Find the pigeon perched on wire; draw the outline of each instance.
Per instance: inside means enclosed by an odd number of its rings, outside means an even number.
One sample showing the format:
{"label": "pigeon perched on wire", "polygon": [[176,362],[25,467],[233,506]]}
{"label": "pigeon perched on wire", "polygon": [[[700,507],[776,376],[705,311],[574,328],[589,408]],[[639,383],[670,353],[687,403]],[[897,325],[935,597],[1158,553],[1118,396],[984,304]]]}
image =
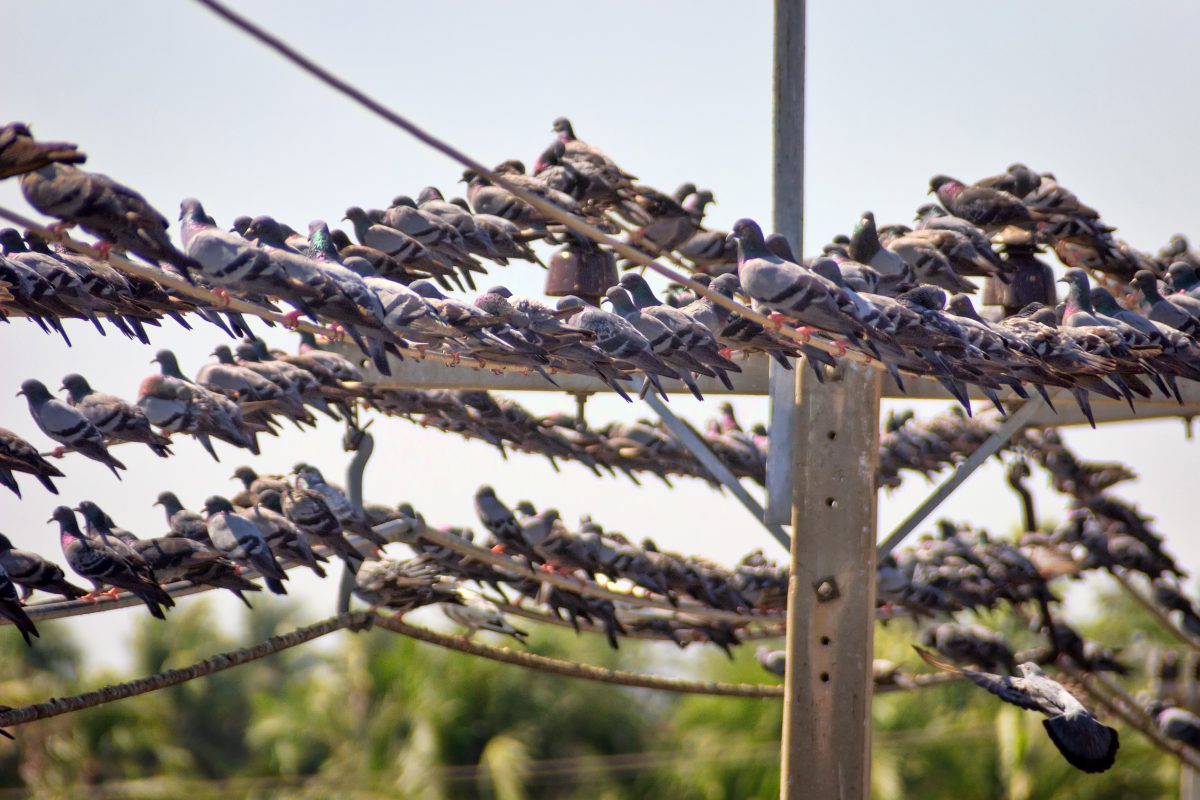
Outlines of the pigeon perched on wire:
{"label": "pigeon perched on wire", "polygon": [[104,584],[111,587],[107,594],[115,599],[118,589],[125,589],[139,598],[157,619],[166,619],[163,610],[174,605],[173,599],[159,584],[139,573],[137,568],[115,550],[99,540],[88,537],[79,528],[74,512],[66,506],[58,506],[49,521],[58,523],[60,528],[60,545],[69,566],[78,574],[93,584],[93,591],[81,599],[94,599]]}
{"label": "pigeon perched on wire", "polygon": [[1147,705],[1146,711],[1158,729],[1167,739],[1181,743],[1193,751],[1200,751],[1200,716],[1180,707],[1168,705],[1160,701],[1154,701]]}
{"label": "pigeon perched on wire", "polygon": [[13,473],[18,472],[33,475],[45,489],[53,494],[58,494],[58,490],[52,479],[56,477],[63,477],[63,473],[56,467],[39,454],[34,446],[8,429],[0,428],[0,485],[5,487],[21,498],[20,488]]}
{"label": "pigeon perched on wire", "polygon": [[67,581],[64,572],[58,565],[35,552],[15,548],[7,536],[0,534],[0,564],[10,579],[20,587],[22,601],[27,600],[35,590],[61,595],[69,600],[85,596],[87,591]]}
{"label": "pigeon perched on wire", "polygon": [[217,496],[211,496],[205,500],[206,521],[209,537],[213,547],[235,563],[257,570],[263,576],[268,589],[274,593],[282,595],[288,593],[282,582],[289,578],[276,559],[263,534],[253,523],[237,515],[227,499]]}
{"label": "pigeon perched on wire", "polygon": [[25,396],[32,417],[39,428],[48,436],[64,446],[60,450],[70,449],[105,465],[120,479],[119,470],[126,469],[125,465],[109,453],[102,432],[80,411],[54,398],[43,383],[30,378],[22,383],[18,396]]}
{"label": "pigeon perched on wire", "polygon": [[1047,676],[1036,664],[1028,661],[1017,666],[1021,677],[1004,676],[959,667],[938,659],[919,647],[914,647],[923,660],[937,669],[962,675],[1006,702],[1027,710],[1037,711],[1048,717],[1042,722],[1052,741],[1069,763],[1084,772],[1093,773],[1104,772],[1113,766],[1119,746],[1119,736],[1116,730],[1099,722],[1065,687]]}
{"label": "pigeon perched on wire", "polygon": [[773,650],[764,646],[759,646],[756,651],[756,658],[760,664],[766,671],[779,677],[785,677],[786,673],[786,651],[782,650]]}
{"label": "pigeon perched on wire", "polygon": [[236,565],[208,544],[188,538],[172,535],[149,539],[140,539],[126,530],[117,535],[145,561],[160,582],[186,581],[194,585],[228,589],[249,608],[253,608],[243,593],[249,591],[261,591],[261,587],[241,576]]}
{"label": "pigeon perched on wire", "polygon": [[341,490],[327,483],[319,469],[302,462],[295,465],[293,472],[296,476],[296,487],[313,490],[321,496],[342,525],[344,529],[362,536],[378,546],[386,545],[386,541],[367,524],[361,510],[355,506]]}
{"label": "pigeon perched on wire", "polygon": [[469,639],[479,630],[483,630],[513,637],[524,646],[529,633],[513,626],[492,602],[474,592],[460,590],[458,603],[444,602],[440,604],[442,611],[447,617],[465,628],[464,638]]}
{"label": "pigeon perched on wire", "polygon": [[166,262],[181,270],[185,278],[199,265],[174,246],[167,233],[168,221],[137,192],[104,175],[88,172],[65,164],[50,164],[21,176],[20,182],[22,193],[30,205],[45,215],[58,218],[68,225],[77,225],[90,234],[101,239],[100,248],[103,252],[109,247],[135,254],[153,263]]}
{"label": "pigeon perched on wire", "polygon": [[82,413],[107,439],[115,441],[144,443],[159,457],[170,457],[169,439],[153,431],[145,414],[134,405],[116,396],[95,391],[81,374],[73,373],[63,377],[62,387],[68,394],[68,404]]}
{"label": "pigeon perched on wire", "polygon": [[16,586],[7,573],[6,569],[0,566],[0,615],[11,621],[21,634],[27,645],[32,646],[32,637],[41,637],[36,627],[25,611],[19,599]]}

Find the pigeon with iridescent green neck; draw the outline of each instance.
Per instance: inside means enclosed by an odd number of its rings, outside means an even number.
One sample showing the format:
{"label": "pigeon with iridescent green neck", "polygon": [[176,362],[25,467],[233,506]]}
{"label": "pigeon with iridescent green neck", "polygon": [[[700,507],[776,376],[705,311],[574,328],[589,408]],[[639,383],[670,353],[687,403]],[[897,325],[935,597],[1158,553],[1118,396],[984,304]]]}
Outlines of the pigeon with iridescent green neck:
{"label": "pigeon with iridescent green neck", "polygon": [[868,265],[884,275],[895,275],[902,271],[905,260],[902,256],[882,246],[879,238],[873,213],[865,210],[856,224],[850,239],[849,254],[854,261]]}

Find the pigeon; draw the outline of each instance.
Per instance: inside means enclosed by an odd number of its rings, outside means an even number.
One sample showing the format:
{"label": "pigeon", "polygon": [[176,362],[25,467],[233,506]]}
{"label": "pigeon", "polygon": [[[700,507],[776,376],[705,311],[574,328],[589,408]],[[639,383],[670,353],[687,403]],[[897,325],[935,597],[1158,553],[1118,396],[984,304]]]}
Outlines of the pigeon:
{"label": "pigeon", "polygon": [[643,372],[649,383],[661,396],[667,398],[658,376],[678,379],[679,375],[655,356],[650,343],[633,325],[618,315],[607,312],[588,305],[578,297],[570,295],[560,299],[557,305],[559,311],[575,311],[568,321],[571,326],[590,331],[594,336],[594,345],[611,357]]}
{"label": "pigeon", "polygon": [[17,628],[28,646],[32,646],[31,637],[40,637],[36,627],[25,611],[19,599],[16,586],[7,573],[6,568],[0,567],[0,615],[12,622]]}
{"label": "pigeon", "polygon": [[454,603],[444,602],[440,604],[443,613],[450,619],[465,628],[464,638],[469,639],[480,630],[511,636],[524,646],[529,633],[511,625],[497,607],[487,599],[472,592],[460,591],[460,602]]}
{"label": "pigeon", "polygon": [[289,487],[288,481],[284,476],[258,475],[251,467],[242,465],[238,467],[230,478],[240,481],[245,489],[231,500],[236,507],[247,508],[257,504],[259,493],[272,489],[281,494],[286,494]]}
{"label": "pigeon", "polygon": [[511,550],[526,557],[531,564],[536,555],[526,547],[519,523],[511,510],[497,497],[493,488],[485,485],[477,490],[474,501],[476,514],[485,527],[495,538],[502,553]]}
{"label": "pigeon", "polygon": [[120,479],[119,469],[126,469],[125,465],[109,453],[102,433],[82,412],[54,398],[43,383],[32,378],[22,383],[18,396],[24,395],[36,425],[48,436],[61,444],[105,465]]}
{"label": "pigeon", "polygon": [[74,512],[66,506],[58,506],[49,521],[58,523],[60,527],[60,545],[69,566],[78,574],[93,584],[93,591],[83,598],[94,598],[102,585],[109,585],[111,595],[115,598],[117,589],[127,590],[142,600],[154,617],[165,620],[163,609],[174,605],[173,599],[158,583],[138,573],[137,568],[115,550],[99,540],[88,537],[79,529]]}
{"label": "pigeon", "polygon": [[1018,671],[1012,650],[1000,635],[980,625],[962,626],[952,623],[942,623],[922,631],[921,641],[954,663],[974,665],[986,671],[994,670],[1009,674]]}
{"label": "pigeon", "polygon": [[282,595],[288,593],[282,583],[288,576],[276,559],[263,534],[253,523],[237,515],[227,499],[217,496],[212,496],[206,499],[204,506],[207,516],[206,524],[210,540],[214,548],[235,563],[255,569],[262,575],[267,586],[273,593]]}
{"label": "pigeon", "polygon": [[1133,277],[1132,286],[1136,289],[1144,313],[1151,321],[1158,322],[1181,331],[1195,339],[1200,336],[1200,320],[1193,311],[1191,303],[1185,303],[1185,299],[1194,302],[1198,302],[1187,296],[1171,295],[1165,297],[1159,292],[1157,276],[1147,270],[1139,270]]}
{"label": "pigeon", "polygon": [[385,540],[368,525],[360,509],[356,508],[341,490],[327,483],[319,469],[304,463],[297,463],[292,471],[296,476],[296,484],[298,488],[309,489],[318,493],[341,524],[344,529],[362,536],[380,547],[386,544]]}
{"label": "pigeon", "polygon": [[1118,731],[1101,723],[1063,686],[1049,677],[1034,663],[1028,662],[1017,665],[1022,677],[1004,676],[962,668],[938,659],[919,647],[914,647],[923,660],[940,670],[962,675],[1003,700],[1024,709],[1038,711],[1048,717],[1042,722],[1052,741],[1068,762],[1079,770],[1090,773],[1104,772],[1114,765],[1119,743]]}
{"label": "pigeon", "polygon": [[906,261],[901,255],[882,245],[879,238],[873,213],[865,210],[856,225],[850,239],[849,256],[856,262],[870,266],[883,275],[899,275],[903,270]]}
{"label": "pigeon", "polygon": [[205,518],[198,513],[185,508],[175,493],[168,491],[163,491],[157,497],[153,505],[163,506],[164,511],[171,535],[195,541],[205,545],[210,544]]}
{"label": "pigeon", "polygon": [[385,558],[364,563],[355,575],[354,594],[374,609],[382,607],[396,610],[400,616],[418,607],[435,603],[460,603],[460,596],[453,583],[443,578],[436,564],[422,556],[414,559],[400,560]]}
{"label": "pigeon", "polygon": [[33,475],[45,489],[53,494],[59,493],[51,478],[63,477],[63,473],[39,454],[38,450],[33,445],[6,428],[0,428],[0,485],[5,486],[21,498],[21,493],[13,472],[19,472]]}
{"label": "pigeon", "polygon": [[307,567],[319,577],[326,577],[320,562],[327,560],[313,552],[302,530],[292,522],[283,514],[279,492],[271,489],[267,489],[258,494],[258,503],[253,507],[237,511],[238,515],[248,520],[262,532],[272,552],[280,559]]}
{"label": "pigeon", "polygon": [[761,666],[767,671],[779,677],[785,677],[786,673],[786,651],[782,650],[773,650],[764,646],[759,646],[756,651],[756,657]]}
{"label": "pigeon", "polygon": [[692,394],[699,400],[703,401],[703,396],[692,375],[691,371],[701,371],[710,375],[716,374],[690,356],[684,348],[684,342],[660,320],[643,313],[634,303],[628,292],[621,285],[608,288],[602,301],[610,303],[615,313],[628,322],[648,341],[653,352],[665,364],[676,372]]}
{"label": "pigeon", "polygon": [[286,391],[258,372],[236,362],[228,345],[219,345],[211,354],[218,359],[217,363],[204,365],[197,373],[196,382],[205,388],[242,403],[255,401],[269,403],[269,411],[281,413],[296,423],[312,424],[315,420],[305,408],[303,402],[295,391]]}
{"label": "pigeon", "polygon": [[153,263],[166,262],[181,270],[185,278],[198,266],[194,261],[175,247],[167,235],[168,221],[138,193],[104,175],[87,172],[71,165],[50,164],[20,177],[21,190],[27,201],[41,213],[74,224],[116,249],[133,253]]}
{"label": "pigeon", "polygon": [[287,487],[281,498],[281,507],[285,516],[310,537],[312,543],[321,545],[340,557],[354,570],[366,557],[343,536],[341,523],[329,507],[320,493],[311,489],[295,487]]}
{"label": "pigeon", "polygon": [[968,186],[953,178],[943,175],[937,175],[930,180],[930,190],[950,213],[990,232],[1012,225],[1029,230],[1031,234],[1036,234],[1036,225],[1029,210],[1021,200],[1006,192],[985,186]]}
{"label": "pigeon", "polygon": [[63,377],[62,388],[68,392],[68,404],[76,409],[108,439],[123,442],[138,442],[146,444],[159,457],[167,457],[171,455],[168,438],[154,432],[146,415],[134,405],[116,396],[95,391],[81,374],[73,373]]}
{"label": "pigeon", "polygon": [[84,163],[86,155],[78,150],[76,145],[67,143],[38,141],[34,139],[27,124],[14,121],[0,129],[0,179],[17,176],[36,170],[53,163],[70,164]]}
{"label": "pigeon", "polygon": [[1200,751],[1200,717],[1185,709],[1156,701],[1147,705],[1146,712],[1162,734],[1168,739],[1179,742],[1193,750]]}
{"label": "pigeon", "polygon": [[240,575],[236,565],[206,543],[174,535],[142,540],[127,531],[119,535],[148,565],[160,582],[186,581],[194,585],[228,589],[249,608],[253,608],[243,593],[249,591],[261,591],[260,587]]}
{"label": "pigeon", "polygon": [[7,536],[0,534],[0,565],[11,580],[21,588],[21,601],[27,600],[35,590],[60,595],[68,599],[76,599],[86,595],[87,591],[68,582],[62,569],[58,565],[35,552],[14,548]]}

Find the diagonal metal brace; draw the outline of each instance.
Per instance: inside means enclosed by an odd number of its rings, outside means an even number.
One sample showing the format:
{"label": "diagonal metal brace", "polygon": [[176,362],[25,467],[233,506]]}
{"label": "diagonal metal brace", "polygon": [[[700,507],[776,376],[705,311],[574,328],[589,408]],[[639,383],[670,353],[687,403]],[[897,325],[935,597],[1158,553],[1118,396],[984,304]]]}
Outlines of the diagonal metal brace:
{"label": "diagonal metal brace", "polygon": [[766,522],[763,508],[746,489],[726,465],[717,458],[698,434],[685,422],[672,412],[662,400],[652,392],[647,392],[644,398],[645,402],[651,407],[674,436],[679,440],[710,474],[729,490],[780,545],[786,549],[790,549],[790,538],[780,525]]}
{"label": "diagonal metal brace", "polygon": [[[354,454],[347,469],[346,480],[348,498],[352,506],[360,512],[363,508],[363,478],[365,469],[374,449],[374,438],[363,428],[348,428],[344,443],[345,448],[354,450]],[[344,564],[338,591],[338,614],[345,613],[349,610],[350,599],[355,583],[355,573],[348,564]]]}
{"label": "diagonal metal brace", "polygon": [[878,546],[877,559],[882,560],[931,514],[978,468],[990,457],[998,452],[1019,432],[1025,427],[1044,402],[1040,397],[1035,397],[1024,404],[1015,412],[1008,416],[998,429],[973,453],[914,511]]}

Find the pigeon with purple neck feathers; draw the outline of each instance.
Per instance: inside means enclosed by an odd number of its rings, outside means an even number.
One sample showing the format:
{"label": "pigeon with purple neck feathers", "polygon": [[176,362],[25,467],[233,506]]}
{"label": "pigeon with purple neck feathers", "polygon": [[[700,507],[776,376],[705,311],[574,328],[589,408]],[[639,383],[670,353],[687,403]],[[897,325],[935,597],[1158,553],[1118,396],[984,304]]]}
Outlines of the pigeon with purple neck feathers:
{"label": "pigeon with purple neck feathers", "polygon": [[930,181],[930,193],[934,193],[943,206],[955,216],[966,220],[989,233],[1011,225],[1030,231],[1031,237],[1036,237],[1036,223],[1025,204],[1018,198],[1006,192],[985,186],[968,186],[950,176],[936,175]]}
{"label": "pigeon with purple neck feathers", "polygon": [[58,523],[60,528],[60,544],[65,558],[73,571],[93,584],[93,591],[84,597],[94,597],[105,584],[111,587],[109,594],[115,598],[118,589],[123,589],[130,592],[142,600],[153,616],[165,620],[164,609],[175,605],[173,600],[158,583],[140,574],[134,566],[116,551],[101,541],[85,535],[79,528],[74,512],[66,506],[58,506],[49,521]]}
{"label": "pigeon with purple neck feathers", "polygon": [[64,446],[105,465],[120,479],[119,469],[126,469],[125,465],[109,453],[102,432],[80,411],[54,398],[44,384],[34,379],[24,381],[17,395],[25,397],[32,417],[39,428],[48,436]]}

